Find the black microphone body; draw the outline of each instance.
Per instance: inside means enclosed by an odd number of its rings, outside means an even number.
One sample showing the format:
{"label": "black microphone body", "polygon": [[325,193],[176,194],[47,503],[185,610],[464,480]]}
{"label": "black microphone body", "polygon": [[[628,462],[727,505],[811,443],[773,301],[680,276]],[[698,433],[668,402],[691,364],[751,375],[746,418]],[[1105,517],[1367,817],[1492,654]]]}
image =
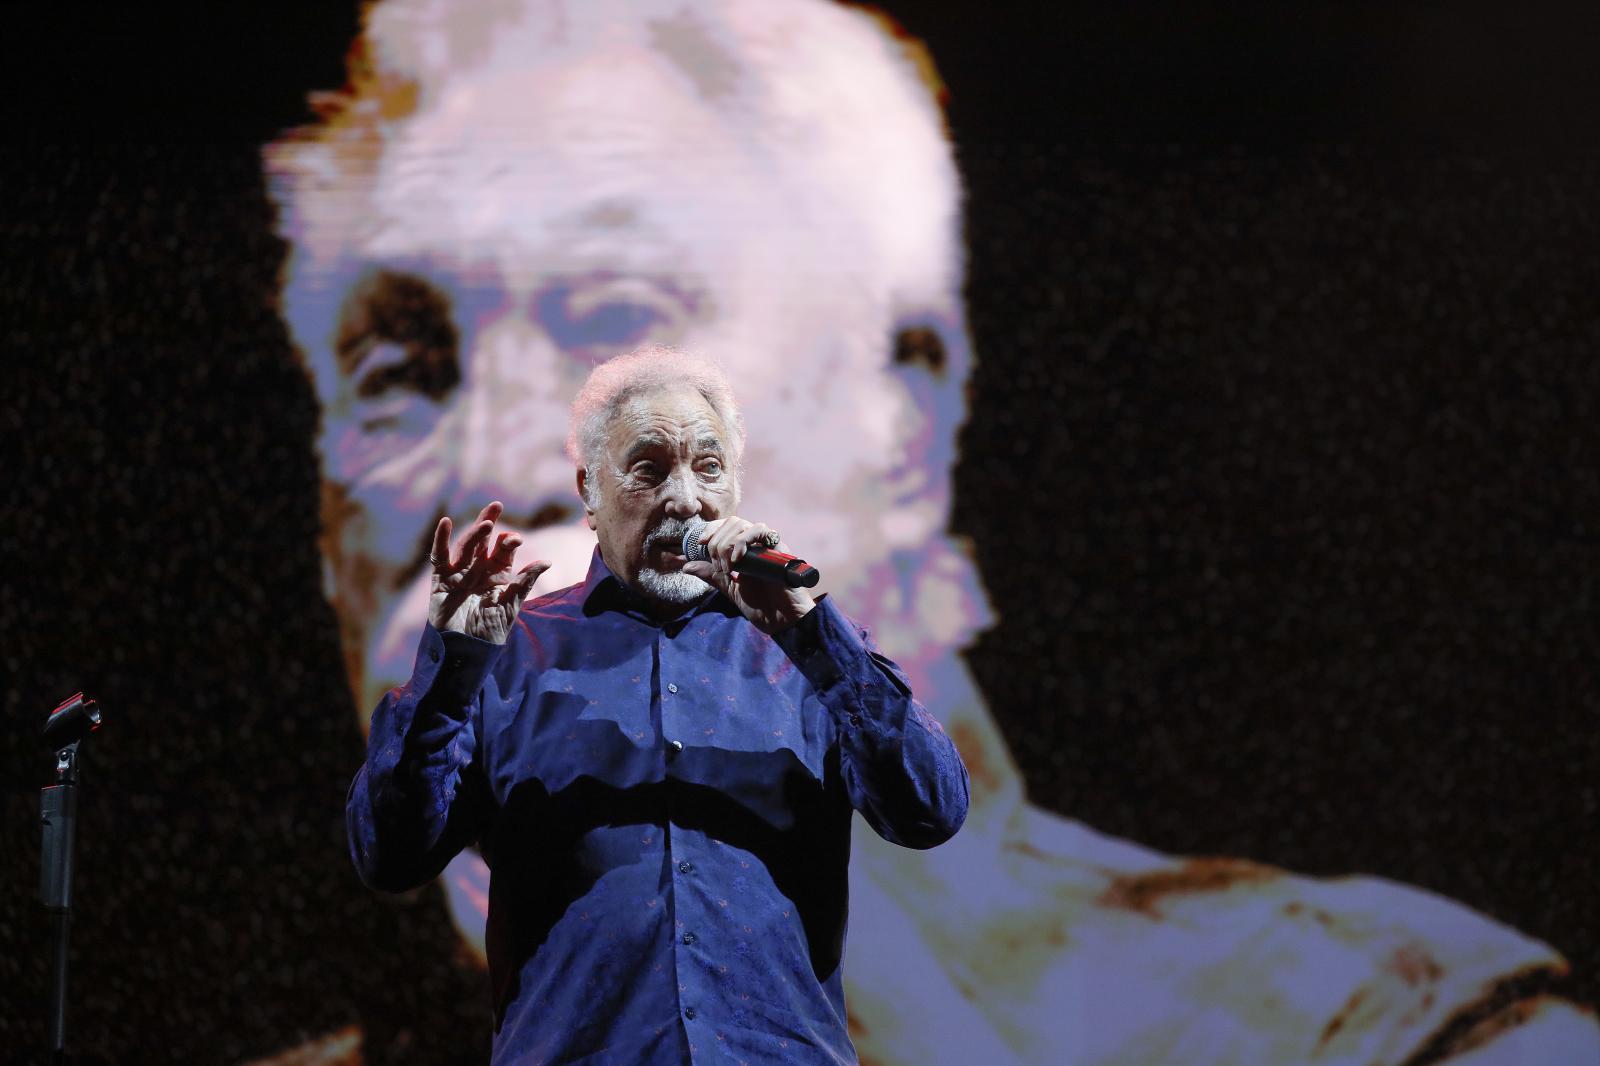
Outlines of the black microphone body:
{"label": "black microphone body", "polygon": [[[734,565],[733,570],[743,576],[753,577],[786,585],[793,588],[812,588],[820,581],[820,572],[805,561],[786,553],[757,544],[747,546],[745,555]],[[698,542],[706,523],[697,516],[688,520],[683,539],[683,554],[688,561],[710,561],[706,546]]]}

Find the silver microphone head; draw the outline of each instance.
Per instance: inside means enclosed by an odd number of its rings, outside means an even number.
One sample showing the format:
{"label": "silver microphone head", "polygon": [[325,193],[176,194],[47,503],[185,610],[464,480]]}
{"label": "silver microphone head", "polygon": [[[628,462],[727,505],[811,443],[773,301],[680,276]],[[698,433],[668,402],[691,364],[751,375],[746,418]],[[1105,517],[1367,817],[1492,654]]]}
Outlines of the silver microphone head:
{"label": "silver microphone head", "polygon": [[681,553],[687,561],[707,561],[708,555],[705,546],[698,541],[707,523],[700,516],[696,515],[686,520]]}

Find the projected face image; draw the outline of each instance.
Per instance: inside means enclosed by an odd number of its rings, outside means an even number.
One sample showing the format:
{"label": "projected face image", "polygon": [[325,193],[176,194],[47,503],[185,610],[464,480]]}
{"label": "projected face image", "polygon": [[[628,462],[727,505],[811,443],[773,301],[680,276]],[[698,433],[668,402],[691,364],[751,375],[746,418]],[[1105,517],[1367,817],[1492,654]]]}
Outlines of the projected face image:
{"label": "projected face image", "polygon": [[[525,534],[524,556],[554,561],[541,592],[581,580],[593,545],[574,488],[574,465],[562,450],[569,401],[594,363],[646,343],[679,344],[724,364],[757,431],[744,461],[745,512],[778,528],[860,612],[886,621],[913,608],[912,586],[948,587],[933,625],[898,626],[885,643],[915,664],[930,638],[946,648],[970,634],[980,609],[964,558],[934,551],[946,521],[948,471],[965,347],[955,293],[955,180],[928,96],[893,62],[891,41],[857,30],[866,73],[883,86],[864,129],[838,123],[829,98],[785,101],[747,69],[749,45],[688,16],[664,17],[580,47],[551,47],[526,26],[507,28],[473,58],[353,97],[325,136],[283,146],[273,164],[292,187],[286,314],[312,368],[323,409],[326,554],[358,707],[407,677],[424,597],[427,537],[440,514],[465,515],[492,498],[506,501],[506,525]],[[808,144],[773,145],[749,116],[752,103],[778,109]]]}
{"label": "projected face image", "polygon": [[[851,947],[846,972],[853,1038],[865,1059],[884,1063],[1405,1061],[1459,1011],[1484,1003],[1500,977],[1563,967],[1552,950],[1443,900],[1369,878],[1322,883],[1245,861],[1172,859],[1027,804],[1007,747],[957,653],[987,621],[984,596],[967,553],[945,530],[969,357],[961,300],[960,189],[936,94],[907,42],[869,13],[820,0],[584,0],[384,0],[368,8],[345,90],[317,101],[323,120],[268,147],[266,163],[288,248],[281,307],[322,404],[323,557],[355,704],[362,716],[409,675],[427,608],[429,537],[442,514],[462,523],[492,499],[507,505],[499,528],[523,534],[520,561],[552,560],[534,596],[581,581],[595,546],[565,447],[571,401],[594,364],[646,344],[675,345],[720,361],[742,406],[748,438],[738,478],[740,515],[776,527],[848,613],[865,624],[959,745],[972,777],[972,808],[961,834],[932,852],[912,852],[857,832],[851,862]],[[488,869],[468,851],[443,876],[461,933],[481,945]]]}

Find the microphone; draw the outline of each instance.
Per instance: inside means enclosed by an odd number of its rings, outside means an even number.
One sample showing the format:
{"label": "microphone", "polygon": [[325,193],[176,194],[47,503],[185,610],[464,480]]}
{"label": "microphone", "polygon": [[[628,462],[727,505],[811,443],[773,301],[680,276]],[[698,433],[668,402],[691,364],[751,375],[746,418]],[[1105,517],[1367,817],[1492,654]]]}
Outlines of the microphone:
{"label": "microphone", "polygon": [[[752,544],[747,547],[745,554],[732,568],[741,575],[779,583],[792,588],[812,588],[820,581],[820,572],[803,560],[760,544]],[[709,561],[707,549],[698,541],[707,523],[697,515],[688,519],[683,537],[682,553],[687,561]]]}
{"label": "microphone", "polygon": [[88,734],[99,729],[101,724],[101,715],[97,702],[80,691],[62,701],[50,714],[43,730],[43,740],[49,750],[58,751],[85,738]]}

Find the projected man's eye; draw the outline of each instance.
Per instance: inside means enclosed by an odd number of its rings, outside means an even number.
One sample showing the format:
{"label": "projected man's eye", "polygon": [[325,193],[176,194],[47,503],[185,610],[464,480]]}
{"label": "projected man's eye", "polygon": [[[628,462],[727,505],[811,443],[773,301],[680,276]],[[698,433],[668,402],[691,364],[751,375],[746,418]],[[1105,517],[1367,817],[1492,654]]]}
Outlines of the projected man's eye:
{"label": "projected man's eye", "polygon": [[[362,279],[348,295],[342,311],[336,345],[339,363],[359,404],[415,395],[438,401],[459,382],[458,334],[447,295],[430,282],[413,274],[379,270]],[[372,412],[374,425],[383,422],[382,412]]]}
{"label": "projected man's eye", "polygon": [[570,352],[594,350],[605,356],[647,343],[670,343],[678,333],[686,313],[681,299],[650,282],[630,279],[605,279],[552,286],[536,296],[535,313],[546,332],[561,349]]}

